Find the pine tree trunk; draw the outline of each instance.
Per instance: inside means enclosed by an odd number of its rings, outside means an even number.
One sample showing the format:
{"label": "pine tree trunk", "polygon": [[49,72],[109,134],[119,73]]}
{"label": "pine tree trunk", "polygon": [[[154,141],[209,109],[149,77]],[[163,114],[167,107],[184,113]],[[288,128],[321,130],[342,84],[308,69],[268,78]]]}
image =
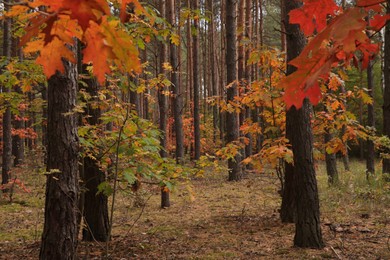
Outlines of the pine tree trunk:
{"label": "pine tree trunk", "polygon": [[[246,0],[245,13],[245,35],[248,40],[251,41],[252,33],[252,17],[251,13],[252,7],[252,1],[250,0]],[[251,48],[250,50],[251,45],[247,45],[246,47],[245,54],[245,78],[248,85],[250,85],[252,81],[251,69],[251,65],[248,65],[248,60],[250,56]],[[245,155],[248,157],[252,155],[252,134],[249,133],[245,135],[248,140],[248,144],[245,147]],[[251,108],[247,107],[245,109],[245,117],[246,119],[250,119],[252,117],[252,113]]]}
{"label": "pine tree trunk", "polygon": [[[237,96],[237,86],[236,79],[237,81],[236,60],[236,14],[236,0],[227,0],[226,3],[226,66],[227,82],[230,86],[227,90],[227,102],[233,102],[235,97]],[[231,112],[226,114],[226,116],[227,144],[238,140],[239,134],[239,126],[238,117],[236,112]],[[233,159],[229,159],[228,162],[229,175],[228,180],[231,181],[236,181],[240,180],[242,176],[240,164],[241,160],[240,155],[236,154]]]}
{"label": "pine tree trunk", "polygon": [[58,72],[48,80],[48,87],[48,149],[47,172],[45,212],[45,217],[40,254],[40,259],[44,260],[53,259],[76,259],[77,238],[78,228],[77,222],[78,218],[79,168],[78,161],[79,147],[79,142],[77,132],[77,125],[78,115],[73,111],[76,105],[77,95],[77,72],[76,65],[68,62],[64,62],[65,70],[65,76]]}
{"label": "pine tree trunk", "polygon": [[[181,163],[184,158],[184,135],[183,130],[182,109],[183,111],[182,88],[180,82],[178,78],[178,69],[179,65],[178,58],[178,49],[175,44],[171,43],[170,46],[170,62],[173,69],[171,76],[173,99],[173,109],[175,126],[176,150],[176,159],[177,163]],[[167,4],[168,16],[168,20],[174,28],[176,24],[176,17],[175,0],[168,0]]]}
{"label": "pine tree trunk", "polygon": [[[385,28],[385,32],[384,63],[384,84],[385,86],[384,91],[383,120],[383,128],[384,134],[390,138],[390,24],[388,23]],[[390,174],[390,159],[383,159],[383,173]],[[390,0],[387,0],[387,13],[390,14]],[[390,153],[390,149],[388,149],[386,153]]]}
{"label": "pine tree trunk", "polygon": [[[294,246],[300,247],[321,248],[324,246],[321,233],[318,191],[314,165],[313,150],[313,139],[310,119],[311,105],[309,101],[305,98],[302,108],[298,110],[294,107],[289,108],[286,117],[286,135],[292,146],[294,166],[290,165],[286,166],[285,187],[282,199],[288,201],[294,200],[296,209],[289,207],[285,207],[293,210],[290,213],[293,219],[296,212],[296,228],[294,240]],[[291,10],[299,7],[301,3],[293,1],[285,0],[284,4],[285,8],[286,31],[289,32],[286,39],[287,45],[287,62],[298,56],[305,44],[305,38],[299,30],[298,26],[289,24],[289,19],[287,15]],[[291,74],[295,69],[290,64],[287,69],[287,74]],[[287,195],[293,196],[295,198],[286,198]],[[287,190],[288,186],[293,189]]]}
{"label": "pine tree trunk", "polygon": [[[83,241],[107,241],[108,239],[109,228],[108,205],[108,198],[102,193],[98,193],[98,186],[106,180],[105,174],[99,167],[98,162],[90,157],[84,157],[83,182],[85,190],[84,197],[84,204],[83,211],[85,226],[83,229]],[[92,125],[98,125],[101,117],[101,110],[90,105],[88,107],[88,124]],[[95,78],[86,80],[87,85],[87,91],[94,100],[98,97],[98,90],[99,86]],[[98,158],[98,153],[93,156]]]}
{"label": "pine tree trunk", "polygon": [[[334,153],[330,153],[330,154],[326,151],[325,150],[325,155],[326,167],[328,179],[328,183],[330,186],[338,183],[338,174],[337,165],[336,154]],[[324,139],[325,145],[333,139],[333,136],[328,129],[324,136]]]}
{"label": "pine tree trunk", "polygon": [[[192,57],[193,65],[193,92],[194,102],[193,106],[194,126],[194,159],[197,160],[200,158],[200,149],[201,151],[200,142],[200,113],[199,109],[200,95],[200,83],[199,79],[200,75],[199,70],[199,57],[198,53],[199,45],[199,20],[194,18],[193,25],[194,30],[192,38],[193,45],[192,52],[193,59]],[[193,0],[193,10],[197,10],[199,7],[199,0]]]}
{"label": "pine tree trunk", "polygon": [[[375,149],[373,140],[367,139],[366,143],[367,145],[367,149],[366,166],[367,176],[375,174]],[[374,100],[374,83],[373,66],[374,62],[370,61],[367,70],[367,77],[368,89],[370,97]],[[375,120],[374,101],[372,104],[368,104],[367,107],[367,126],[371,128],[372,129],[372,133],[374,134],[375,124]]]}
{"label": "pine tree trunk", "polygon": [[[10,171],[12,166],[12,137],[11,133],[12,119],[10,104],[7,102],[5,103],[6,109],[3,114],[2,121],[2,139],[3,145],[2,152],[3,150],[2,159],[2,184],[7,184],[11,178],[10,174],[11,175]],[[8,62],[11,58],[12,40],[12,18],[5,18],[3,22],[3,55]],[[10,5],[8,5],[12,3],[12,0],[5,0],[4,10],[7,11],[10,9]],[[2,91],[5,93],[11,93],[11,88],[2,85]]]}

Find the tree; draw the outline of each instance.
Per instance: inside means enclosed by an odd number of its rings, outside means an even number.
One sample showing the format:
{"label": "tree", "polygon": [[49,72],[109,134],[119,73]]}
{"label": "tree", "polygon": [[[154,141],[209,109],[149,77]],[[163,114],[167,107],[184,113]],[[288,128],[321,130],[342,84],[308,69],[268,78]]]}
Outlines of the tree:
{"label": "tree", "polygon": [[[383,113],[383,127],[384,135],[390,136],[390,24],[387,24],[385,31],[385,36],[384,59],[384,85],[385,85],[383,97],[384,98]],[[383,173],[390,173],[390,159],[386,158],[383,161]],[[387,0],[387,14],[390,14],[390,0]]]}
{"label": "tree", "polygon": [[[368,138],[366,142],[367,147],[366,166],[367,176],[375,174],[375,150],[374,141],[369,138]],[[369,92],[370,97],[373,98],[374,94],[374,90],[373,65],[373,61],[368,62],[367,73],[367,88]],[[375,124],[375,116],[374,105],[374,101],[369,104],[367,104],[367,126],[370,127],[372,133],[374,134]]]}
{"label": "tree", "polygon": [[[2,139],[3,144],[2,165],[2,184],[7,184],[11,178],[10,173],[11,168],[12,164],[12,134],[11,136],[12,118],[10,104],[6,103],[6,109],[3,114],[2,123],[3,134]],[[9,62],[11,58],[12,42],[12,20],[10,17],[6,17],[3,23],[3,55],[6,59],[7,62]],[[5,11],[9,11],[12,0],[6,0],[4,5]],[[2,86],[2,88],[5,93],[11,93],[11,88],[6,86]]]}
{"label": "tree", "polygon": [[[193,65],[192,63],[193,75],[193,98],[194,96],[193,102],[194,130],[194,159],[199,161],[201,148],[200,137],[200,110],[199,106],[200,98],[200,83],[199,60],[199,56],[198,52],[199,46],[199,19],[195,17],[193,21],[193,25],[192,46],[192,59]],[[199,0],[193,0],[193,9],[196,11],[199,7]]]}
{"label": "tree", "polygon": [[[100,153],[96,150],[94,155],[84,157],[83,171],[84,197],[83,215],[85,223],[83,230],[83,240],[88,241],[106,241],[110,238],[108,236],[109,230],[108,203],[108,199],[104,192],[99,192],[98,188],[100,184],[106,181],[105,173],[100,168],[97,159]],[[95,78],[91,77],[86,80],[87,86],[87,91],[90,95],[92,99],[88,101],[87,113],[87,117],[86,119],[89,125],[94,126],[98,126],[100,122],[101,112],[99,106],[93,103],[97,101],[99,85]]]}
{"label": "tree", "polygon": [[[291,190],[285,191],[284,200],[286,200],[286,195],[293,196],[292,202],[295,202],[296,218],[295,220],[296,226],[294,241],[294,245],[298,247],[304,247],[319,248],[323,247],[322,234],[321,232],[318,191],[314,165],[313,152],[313,138],[310,120],[311,109],[311,105],[308,99],[304,99],[303,106],[299,109],[293,106],[289,109],[286,115],[286,135],[291,144],[293,153],[294,165],[287,166],[286,173],[285,186],[285,190],[289,186]],[[285,16],[286,28],[286,32],[289,32],[286,38],[287,46],[287,63],[297,56],[304,47],[305,39],[303,35],[299,30],[298,26],[292,25],[289,21],[289,17]],[[287,14],[292,10],[300,6],[299,2],[285,0],[284,5]],[[296,69],[288,64],[287,74],[290,74]],[[289,209],[294,211],[294,207]],[[294,216],[294,212],[290,215]]]}
{"label": "tree", "polygon": [[48,123],[47,127],[48,147],[47,170],[45,213],[45,218],[40,255],[40,259],[75,259],[77,244],[78,227],[77,222],[79,212],[77,211],[79,186],[78,185],[78,162],[79,143],[77,133],[77,122],[78,118],[77,114],[73,111],[76,105],[77,95],[77,72],[76,65],[68,61],[64,61],[64,67],[65,71],[63,74],[58,72],[49,79],[48,86]]}
{"label": "tree", "polygon": [[[176,159],[177,163],[181,163],[184,158],[184,142],[182,114],[183,107],[182,96],[182,89],[181,84],[178,78],[178,68],[179,64],[178,59],[178,52],[177,47],[174,43],[170,43],[170,62],[173,69],[171,73],[171,77],[173,98],[173,108],[175,127],[176,149]],[[176,24],[176,17],[175,0],[167,0],[168,22],[174,27]]]}
{"label": "tree", "polygon": [[[227,89],[227,100],[228,104],[233,101],[237,95],[237,77],[236,64],[237,60],[236,49],[236,1],[232,0],[226,0],[226,12],[225,10],[226,17],[226,71],[228,88]],[[236,111],[229,111],[226,116],[226,132],[227,130],[226,139],[227,143],[231,143],[237,141],[239,137],[239,125],[237,113]],[[236,181],[240,180],[242,176],[240,164],[241,159],[239,154],[237,153],[234,157],[228,160],[229,181]]]}
{"label": "tree", "polygon": [[[167,97],[165,91],[166,86],[162,83],[159,87],[158,97],[159,109],[159,126],[161,133],[160,144],[162,148],[160,152],[161,157],[164,158],[168,157],[167,150],[167,130],[168,110]],[[167,61],[167,49],[165,43],[159,43],[160,65],[161,63],[160,70],[160,74],[164,73],[162,65]],[[166,187],[161,187],[161,207],[163,208],[170,207],[169,190],[166,189]],[[160,3],[160,10],[162,17],[166,16],[166,1],[170,0],[162,0]]]}

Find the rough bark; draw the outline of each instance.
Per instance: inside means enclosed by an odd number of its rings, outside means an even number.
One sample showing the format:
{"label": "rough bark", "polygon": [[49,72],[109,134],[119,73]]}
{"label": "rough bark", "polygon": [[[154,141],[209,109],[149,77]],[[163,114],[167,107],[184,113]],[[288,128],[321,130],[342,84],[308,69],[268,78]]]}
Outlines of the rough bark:
{"label": "rough bark", "polygon": [[[384,84],[385,86],[384,91],[383,120],[383,134],[390,137],[390,24],[388,23],[385,29],[385,36],[384,59]],[[390,173],[390,159],[383,159],[383,173]],[[390,0],[387,0],[387,13],[390,14]],[[388,149],[386,153],[390,153],[390,149]]]}
{"label": "rough bark", "polygon": [[[375,174],[375,148],[373,140],[369,139],[367,139],[366,143],[367,147],[366,164],[366,171],[368,175],[372,175]],[[370,61],[367,70],[367,80],[368,86],[367,86],[369,93],[370,97],[374,100],[374,89],[373,66],[374,62]],[[367,107],[367,126],[371,128],[372,129],[372,133],[374,134],[375,124],[375,120],[374,101],[372,104],[368,104]]]}
{"label": "rough bark", "polygon": [[297,211],[296,226],[294,241],[294,246],[306,248],[321,248],[324,246],[320,224],[320,217],[318,191],[314,165],[314,160],[312,151],[313,147],[313,139],[310,118],[311,105],[309,101],[305,99],[303,106],[300,110],[296,110],[295,107],[290,108],[296,121],[295,127],[292,131],[292,137],[291,142],[294,155],[294,181],[295,199]]}
{"label": "rough bark", "polygon": [[[250,0],[246,0],[245,11],[245,37],[250,41],[251,41],[252,31],[252,17],[251,13],[252,7],[252,1]],[[250,56],[250,46],[246,46],[245,53],[245,78],[248,85],[251,84],[252,78],[251,67],[247,62]],[[245,147],[245,155],[248,157],[252,155],[252,135],[249,133],[245,135],[249,142]],[[252,117],[252,113],[251,109],[247,107],[246,109],[245,107],[245,118],[248,119]]]}
{"label": "rough bark", "polygon": [[[200,82],[199,77],[200,79],[199,66],[199,56],[198,52],[199,46],[199,40],[198,36],[199,32],[199,20],[194,18],[193,25],[194,32],[193,33],[192,40],[193,44],[192,44],[193,78],[193,92],[194,102],[193,106],[194,126],[194,159],[197,160],[200,158],[201,143],[200,142],[200,110],[199,106],[200,98]],[[197,10],[199,7],[199,0],[193,0],[193,10]]]}
{"label": "rough bark", "polygon": [[[327,169],[328,183],[329,185],[333,185],[338,183],[338,174],[337,165],[336,154],[334,153],[329,153],[325,151],[326,171]],[[325,133],[324,137],[325,145],[333,139],[333,135],[328,131]]]}
{"label": "rough bark", "polygon": [[[3,145],[2,152],[3,150],[2,159],[2,184],[7,184],[11,178],[10,174],[10,170],[12,166],[12,137],[11,133],[12,119],[10,104],[7,102],[5,103],[6,109],[3,114],[2,121],[2,139]],[[12,47],[12,18],[5,18],[3,22],[3,55],[8,61],[11,57]],[[8,5],[12,3],[12,0],[5,0],[4,10],[7,11],[10,9],[10,5]],[[2,86],[2,91],[9,94],[12,90],[8,87]]]}
{"label": "rough bark", "polygon": [[[294,241],[294,246],[300,247],[321,248],[324,246],[321,233],[319,203],[317,183],[314,165],[313,150],[313,139],[310,119],[311,103],[305,98],[302,108],[298,110],[294,107],[289,108],[286,117],[286,135],[292,146],[294,166],[290,165],[286,167],[285,191],[282,199],[288,201],[292,199],[285,196],[291,194],[295,197],[295,205],[296,211],[290,206],[292,218],[296,212],[296,219],[295,218],[296,227]],[[287,33],[289,32],[286,39],[287,45],[287,62],[291,60],[299,54],[303,48],[305,43],[305,39],[303,35],[299,30],[298,25],[290,25],[287,14],[284,19]],[[294,1],[284,0],[285,15],[291,10],[299,7],[301,3]],[[290,74],[296,69],[289,65],[287,69],[287,74]],[[293,190],[286,190],[288,186]],[[291,180],[293,183],[286,183]]]}
{"label": "rough bark", "polygon": [[[84,204],[83,211],[85,226],[83,229],[83,241],[107,241],[108,239],[109,226],[108,207],[108,198],[102,193],[98,193],[98,186],[106,180],[105,174],[99,167],[98,162],[90,157],[84,157],[83,182],[85,191],[84,194]],[[98,125],[101,115],[100,109],[89,104],[87,113],[88,115],[88,124],[93,125]],[[98,98],[98,88],[99,86],[95,78],[86,80],[87,86],[87,90],[93,99]],[[93,156],[98,158],[98,153]]]}
{"label": "rough bark", "polygon": [[[237,62],[236,47],[236,0],[226,0],[226,64],[227,84],[229,84],[229,88],[227,90],[227,102],[233,102],[235,97],[237,94],[237,82],[236,84],[237,77],[236,60]],[[239,134],[238,117],[236,112],[226,113],[226,117],[227,143],[230,143],[238,140]],[[235,154],[234,159],[229,159],[228,162],[229,175],[228,180],[231,181],[236,181],[240,180],[242,176],[240,164],[241,159],[239,154]]]}
{"label": "rough bark", "polygon": [[[173,69],[171,76],[172,87],[173,99],[173,108],[174,118],[175,126],[174,124],[175,131],[176,145],[176,149],[175,154],[177,163],[181,163],[184,158],[184,137],[183,128],[182,111],[183,107],[182,92],[182,88],[179,81],[178,76],[178,49],[175,44],[171,43],[170,46],[170,62]],[[175,0],[168,0],[167,3],[168,16],[168,20],[174,27],[176,24]]]}
{"label": "rough bark", "polygon": [[65,75],[57,73],[48,80],[48,121],[47,132],[48,142],[47,177],[46,186],[45,217],[40,254],[40,259],[51,259],[55,260],[60,259],[76,259],[77,238],[78,228],[77,222],[78,216],[78,194],[79,190],[78,165],[79,142],[77,132],[77,125],[78,115],[72,110],[76,107],[77,93],[77,70],[75,65],[68,62],[64,62],[65,68]]}

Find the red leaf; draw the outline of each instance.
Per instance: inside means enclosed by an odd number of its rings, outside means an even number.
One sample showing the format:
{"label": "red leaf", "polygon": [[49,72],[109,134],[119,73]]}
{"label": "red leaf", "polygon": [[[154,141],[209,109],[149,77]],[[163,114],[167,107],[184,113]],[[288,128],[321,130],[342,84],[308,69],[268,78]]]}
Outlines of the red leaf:
{"label": "red leaf", "polygon": [[334,16],[339,7],[335,4],[333,0],[324,0],[320,1],[316,0],[303,0],[304,5],[297,9],[290,11],[289,15],[291,24],[299,24],[302,30],[306,36],[312,35],[316,32],[320,32],[326,27],[327,23],[328,16]]}
{"label": "red leaf", "polygon": [[384,27],[389,19],[390,19],[390,14],[383,15],[377,14],[372,18],[370,22],[370,26],[373,30],[378,31]]}

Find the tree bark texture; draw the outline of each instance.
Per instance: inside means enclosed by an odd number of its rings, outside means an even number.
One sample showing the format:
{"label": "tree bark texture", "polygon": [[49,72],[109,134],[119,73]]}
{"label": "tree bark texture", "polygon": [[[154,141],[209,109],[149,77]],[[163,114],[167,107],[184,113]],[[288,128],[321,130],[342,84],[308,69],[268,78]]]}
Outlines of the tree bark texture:
{"label": "tree bark texture", "polygon": [[[173,105],[174,121],[176,144],[176,159],[177,163],[181,163],[184,158],[184,143],[183,122],[182,117],[183,103],[182,88],[178,76],[179,61],[178,60],[178,49],[175,44],[171,43],[170,46],[170,62],[173,69],[171,76],[172,87],[173,99]],[[175,0],[167,0],[168,21],[175,27],[176,23]]]}
{"label": "tree bark texture", "polygon": [[[2,155],[2,184],[7,184],[11,178],[10,172],[12,165],[12,137],[11,133],[12,129],[12,117],[11,113],[10,104],[6,101],[6,109],[3,114],[2,123],[2,140],[3,144]],[[3,56],[9,61],[11,57],[12,47],[12,18],[5,18],[3,22]],[[5,3],[4,7],[5,11],[9,11],[12,0],[5,0],[4,3]],[[10,93],[11,89],[2,85],[2,91],[6,93]]]}
{"label": "tree bark texture", "polygon": [[[84,196],[84,205],[83,210],[85,225],[83,229],[83,241],[107,241],[108,239],[109,228],[108,205],[108,198],[102,193],[98,193],[98,186],[106,180],[105,173],[100,169],[97,161],[90,157],[85,157],[84,159],[83,182],[85,191]],[[98,125],[101,117],[101,112],[99,108],[89,105],[87,112],[88,116],[87,120],[90,125]],[[98,89],[99,85],[95,78],[86,80],[88,91],[92,98],[92,103],[98,96]],[[99,155],[95,153],[94,157],[98,157]]]}
{"label": "tree bark texture", "polygon": [[[317,183],[314,165],[313,150],[313,139],[310,119],[311,105],[309,101],[305,99],[302,107],[298,111],[294,106],[289,109],[286,116],[286,135],[292,145],[294,165],[286,167],[286,175],[285,182],[292,181],[292,183],[285,183],[285,190],[283,195],[291,194],[295,197],[296,217],[295,221],[296,227],[294,242],[294,246],[300,247],[321,248],[324,246],[321,233],[319,203]],[[299,7],[301,3],[294,1],[284,0],[285,12],[286,31],[289,32],[286,39],[287,45],[287,62],[298,56],[305,44],[305,38],[299,30],[298,26],[289,24],[289,19],[287,15],[291,10]],[[290,74],[296,69],[289,65],[287,69],[287,74]],[[293,190],[286,190],[288,186]],[[282,200],[286,200],[285,195]],[[294,211],[290,214],[294,215]]]}
{"label": "tree bark texture", "polygon": [[[334,153],[329,154],[326,150],[325,152],[326,170],[327,170],[328,182],[329,185],[333,185],[338,183],[338,174],[337,165],[336,154]],[[333,135],[327,130],[327,131],[324,136],[324,137],[325,145],[333,139]]]}
{"label": "tree bark texture", "polygon": [[[367,146],[366,166],[367,176],[375,174],[375,149],[373,140],[369,139],[368,138],[366,142]],[[367,70],[367,77],[368,89],[370,97],[374,100],[374,81],[373,66],[374,62],[370,61]],[[372,133],[374,134],[375,124],[375,120],[374,101],[372,104],[368,104],[367,107],[367,126],[371,128],[372,129]]]}
{"label": "tree bark texture", "polygon": [[67,259],[76,259],[77,238],[78,228],[77,223],[78,215],[79,169],[78,163],[79,143],[77,131],[77,125],[78,115],[72,110],[76,107],[77,93],[77,72],[76,65],[68,62],[64,62],[65,70],[65,75],[58,72],[48,80],[48,124],[47,128],[48,146],[46,193],[45,210],[45,217],[40,254],[40,259],[50,260]]}
{"label": "tree bark texture", "polygon": [[[384,122],[383,123],[384,135],[390,137],[390,24],[388,23],[385,28],[385,36],[384,59],[384,86],[385,84],[384,93],[383,117]],[[390,159],[383,159],[383,173],[390,173]],[[387,13],[390,14],[390,0],[387,0]],[[386,153],[390,153],[390,149],[388,149]]]}
{"label": "tree bark texture", "polygon": [[[227,90],[227,102],[233,102],[235,97],[237,94],[237,68],[236,64],[237,60],[236,47],[236,2],[238,1],[232,0],[227,0],[226,3],[226,64],[227,84],[230,85]],[[226,134],[227,144],[238,140],[239,134],[238,116],[236,112],[228,112],[226,115],[226,128],[227,132]],[[240,180],[242,176],[240,164],[241,159],[239,154],[235,154],[234,159],[229,159],[228,162],[229,175],[228,180],[231,181],[236,181]]]}
{"label": "tree bark texture", "polygon": [[[193,92],[194,102],[193,106],[194,126],[194,159],[197,160],[200,158],[201,145],[200,140],[200,110],[199,106],[200,100],[200,84],[199,61],[199,56],[198,52],[199,48],[199,20],[194,18],[193,25],[194,32],[193,33],[192,40],[193,44],[192,44],[193,78]],[[193,0],[193,10],[197,10],[199,7],[199,0]]]}

